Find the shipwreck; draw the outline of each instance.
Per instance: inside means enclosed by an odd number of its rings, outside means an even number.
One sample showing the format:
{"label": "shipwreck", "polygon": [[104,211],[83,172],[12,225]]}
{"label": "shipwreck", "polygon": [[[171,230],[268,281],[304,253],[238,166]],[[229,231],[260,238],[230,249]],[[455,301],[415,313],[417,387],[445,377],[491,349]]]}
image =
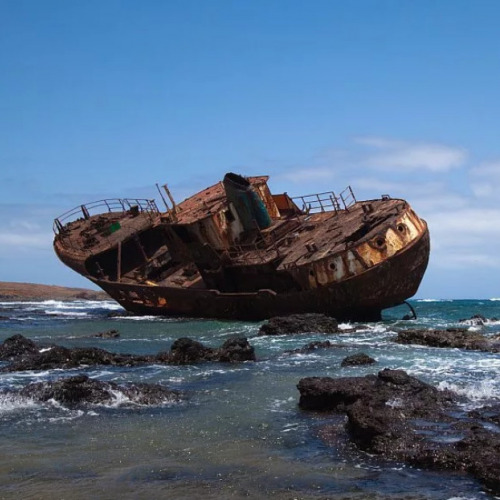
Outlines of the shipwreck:
{"label": "shipwreck", "polygon": [[430,248],[429,232],[426,222],[415,213],[407,201],[384,195],[378,199],[357,201],[351,186],[338,194],[330,192],[291,198],[287,193],[271,194],[266,176],[248,177],[228,172],[223,180],[177,204],[166,186],[160,192],[167,209],[161,212],[154,200],[136,199],[107,199],[81,205],[54,220],[54,248],[62,262],[100,287],[127,310],[137,314],[257,320],[294,313],[324,313],[340,320],[378,321],[383,309],[401,304],[416,293],[427,266]]}

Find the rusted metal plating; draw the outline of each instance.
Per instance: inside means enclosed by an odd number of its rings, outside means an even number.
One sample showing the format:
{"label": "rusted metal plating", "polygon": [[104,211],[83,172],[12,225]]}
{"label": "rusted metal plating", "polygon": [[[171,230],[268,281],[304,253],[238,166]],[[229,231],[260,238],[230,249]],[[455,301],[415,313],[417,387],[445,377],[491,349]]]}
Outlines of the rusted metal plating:
{"label": "rusted metal plating", "polygon": [[[274,195],[269,190],[266,176],[244,178],[235,174],[226,174],[229,181],[243,190],[229,197],[222,182],[209,187],[161,214],[152,200],[137,200],[135,204],[106,201],[84,205],[56,219],[55,250],[63,262],[99,285],[126,308],[141,313],[260,319],[276,314],[299,312],[325,312],[349,319],[378,318],[382,309],[402,302],[415,294],[426,267],[429,253],[429,237],[426,223],[417,216],[406,201],[384,196],[380,199],[357,201],[350,187],[337,196],[333,191],[291,199],[286,193]],[[97,206],[106,207],[103,212],[92,215],[89,211]],[[73,221],[75,214],[82,216]]]}

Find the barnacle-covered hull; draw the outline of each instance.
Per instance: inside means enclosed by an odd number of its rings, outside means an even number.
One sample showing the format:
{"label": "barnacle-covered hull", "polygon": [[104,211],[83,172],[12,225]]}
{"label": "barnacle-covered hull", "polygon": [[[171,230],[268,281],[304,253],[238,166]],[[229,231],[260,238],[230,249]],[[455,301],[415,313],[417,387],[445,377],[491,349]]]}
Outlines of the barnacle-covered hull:
{"label": "barnacle-covered hull", "polygon": [[247,178],[229,173],[222,183],[206,189],[163,213],[158,212],[153,201],[140,200],[134,205],[120,201],[123,210],[112,210],[93,216],[88,213],[75,222],[64,223],[57,219],[57,235],[54,243],[56,252],[63,262],[98,285],[127,310],[136,314],[258,320],[280,315],[315,312],[331,315],[340,320],[379,321],[383,309],[398,305],[415,294],[426,270],[430,249],[428,225],[418,217],[406,201],[385,197],[375,200],[346,202],[346,196],[329,194],[327,198],[314,195],[319,202],[319,211],[304,197],[302,209],[287,195],[270,195],[265,177]]}

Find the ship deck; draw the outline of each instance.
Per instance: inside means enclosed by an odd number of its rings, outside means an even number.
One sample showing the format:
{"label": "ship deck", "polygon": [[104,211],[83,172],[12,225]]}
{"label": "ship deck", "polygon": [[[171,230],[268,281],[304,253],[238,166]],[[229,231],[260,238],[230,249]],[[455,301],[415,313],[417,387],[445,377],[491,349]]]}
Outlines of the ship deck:
{"label": "ship deck", "polygon": [[406,205],[405,201],[397,199],[381,199],[359,202],[344,210],[315,213],[308,216],[300,216],[285,220],[273,221],[272,225],[261,233],[262,238],[258,239],[235,248],[231,254],[233,266],[244,266],[261,264],[275,260],[279,258],[281,262],[278,269],[282,269],[292,266],[301,266],[346,249],[349,245],[363,240],[367,240],[375,237],[382,224],[395,217],[401,212]]}

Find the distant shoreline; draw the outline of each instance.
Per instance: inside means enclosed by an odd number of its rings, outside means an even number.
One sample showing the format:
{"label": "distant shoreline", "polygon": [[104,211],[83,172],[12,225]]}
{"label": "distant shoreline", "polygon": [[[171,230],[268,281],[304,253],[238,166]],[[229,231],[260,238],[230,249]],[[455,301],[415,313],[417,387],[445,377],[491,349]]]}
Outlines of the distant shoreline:
{"label": "distant shoreline", "polygon": [[110,300],[110,297],[103,291],[92,290],[83,288],[77,288],[49,285],[29,283],[11,282],[4,282],[0,281],[0,301],[35,300],[58,300],[62,301],[77,300]]}

